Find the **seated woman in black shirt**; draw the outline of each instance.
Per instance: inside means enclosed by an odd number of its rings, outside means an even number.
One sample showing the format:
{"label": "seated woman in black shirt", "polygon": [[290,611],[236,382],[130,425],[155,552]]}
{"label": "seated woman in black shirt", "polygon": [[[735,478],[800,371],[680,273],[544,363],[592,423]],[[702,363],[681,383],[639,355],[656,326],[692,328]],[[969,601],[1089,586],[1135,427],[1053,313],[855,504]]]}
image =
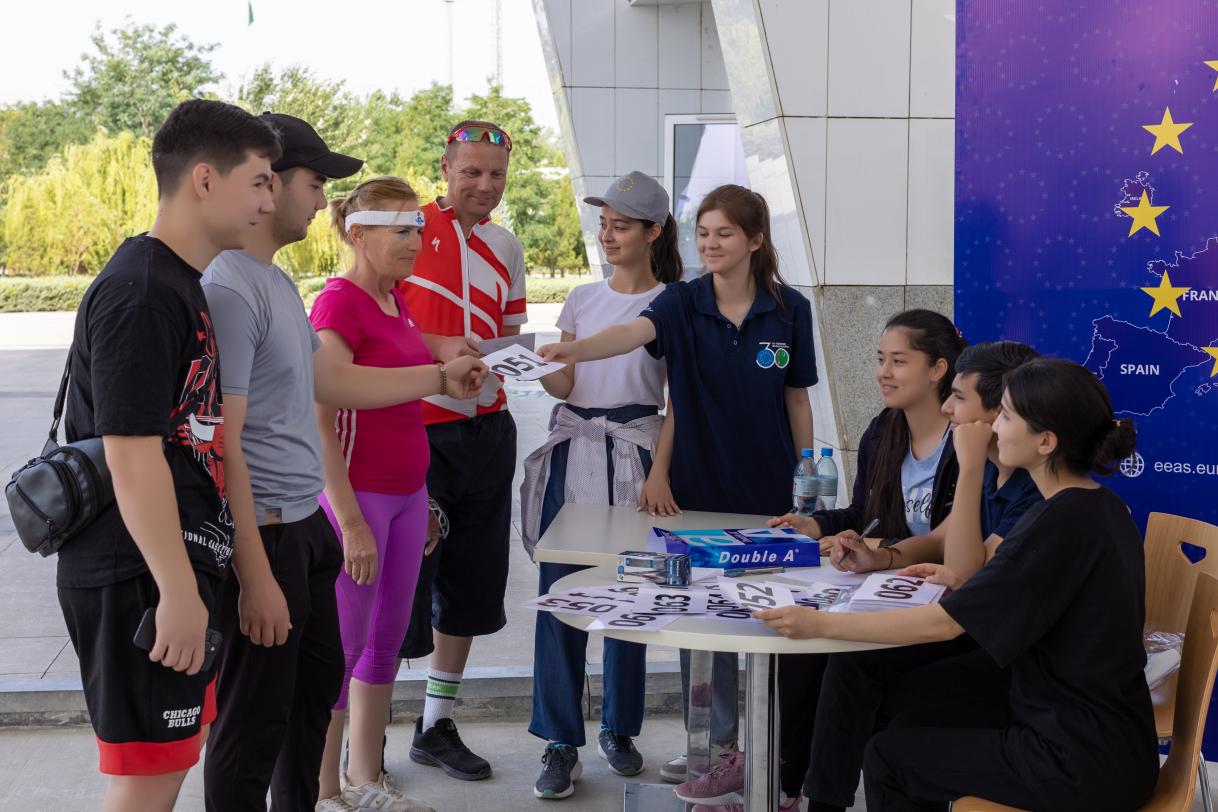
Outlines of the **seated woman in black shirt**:
{"label": "seated woman in black shirt", "polygon": [[[1011,806],[1041,810],[1134,810],[1152,795],[1158,772],[1157,744],[1150,698],[1143,674],[1144,569],[1141,535],[1120,498],[1094,481],[1090,474],[1108,475],[1134,450],[1133,424],[1115,420],[1107,390],[1087,369],[1066,360],[1033,360],[1009,374],[996,429],[1001,463],[1027,469],[1046,501],[1031,508],[976,575],[937,604],[905,610],[867,614],[823,613],[797,606],[757,613],[762,620],[790,638],[825,637],[902,645],[949,640],[967,632],[1000,666],[1011,666],[1010,726],[978,729],[966,715],[946,713],[933,727],[893,727],[875,736],[868,746],[864,767],[868,812],[945,809],[949,801],[971,794]],[[924,577],[941,564],[910,567],[913,573]]]}

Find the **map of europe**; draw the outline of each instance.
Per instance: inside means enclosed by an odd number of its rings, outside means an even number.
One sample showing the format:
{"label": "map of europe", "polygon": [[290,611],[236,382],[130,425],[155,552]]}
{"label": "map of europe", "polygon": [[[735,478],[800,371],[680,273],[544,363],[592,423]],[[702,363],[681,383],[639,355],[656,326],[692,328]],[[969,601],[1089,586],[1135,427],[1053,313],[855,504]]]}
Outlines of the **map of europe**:
{"label": "map of europe", "polygon": [[[1191,367],[1215,363],[1215,357],[1204,349],[1218,343],[1218,237],[1210,237],[1199,251],[1186,255],[1176,251],[1175,261],[1154,260],[1147,263],[1150,288],[1158,288],[1167,274],[1180,315],[1165,307],[1147,319],[1147,324],[1135,324],[1107,315],[1094,320],[1091,349],[1085,363],[1107,386],[1119,413],[1144,416],[1164,407],[1173,397],[1197,394],[1191,385],[1176,386]],[[1126,180],[1124,205],[1133,194]],[[1145,182],[1144,172],[1132,183]]]}

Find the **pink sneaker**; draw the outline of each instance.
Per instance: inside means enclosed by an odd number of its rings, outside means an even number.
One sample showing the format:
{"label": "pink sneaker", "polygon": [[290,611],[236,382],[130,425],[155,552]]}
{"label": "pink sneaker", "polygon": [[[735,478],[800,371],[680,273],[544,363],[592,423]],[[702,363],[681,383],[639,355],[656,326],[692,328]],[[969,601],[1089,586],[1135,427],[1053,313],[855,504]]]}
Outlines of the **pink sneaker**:
{"label": "pink sneaker", "polygon": [[[744,812],[744,805],[735,803],[731,803],[724,805],[699,804],[692,807],[692,812]],[[778,810],[782,812],[798,812],[803,797],[799,795],[791,798],[781,794]]]}
{"label": "pink sneaker", "polygon": [[743,799],[739,792],[744,789],[745,777],[744,771],[745,759],[743,752],[734,752],[724,761],[699,778],[687,781],[674,788],[674,793],[680,800],[690,803],[723,808],[728,805],[743,805]]}

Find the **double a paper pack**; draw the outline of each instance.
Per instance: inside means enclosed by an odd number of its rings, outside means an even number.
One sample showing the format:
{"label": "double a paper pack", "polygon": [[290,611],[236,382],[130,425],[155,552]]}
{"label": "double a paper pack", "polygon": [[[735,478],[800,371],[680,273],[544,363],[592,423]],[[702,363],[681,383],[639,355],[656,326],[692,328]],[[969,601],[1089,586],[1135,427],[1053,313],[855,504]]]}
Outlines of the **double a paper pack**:
{"label": "double a paper pack", "polygon": [[669,530],[653,527],[648,549],[689,554],[692,567],[743,569],[767,567],[811,567],[820,565],[819,542],[790,528],[687,530]]}

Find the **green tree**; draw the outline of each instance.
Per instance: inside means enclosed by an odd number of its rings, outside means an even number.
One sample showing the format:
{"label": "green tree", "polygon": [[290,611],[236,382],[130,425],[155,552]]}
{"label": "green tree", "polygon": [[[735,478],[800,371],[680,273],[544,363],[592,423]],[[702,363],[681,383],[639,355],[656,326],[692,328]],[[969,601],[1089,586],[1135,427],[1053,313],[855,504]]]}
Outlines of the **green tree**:
{"label": "green tree", "polygon": [[0,178],[16,173],[27,173],[39,170],[45,166],[48,160],[66,145],[86,142],[93,133],[93,127],[70,106],[59,101],[21,103],[0,111]]}
{"label": "green tree", "polygon": [[396,157],[395,172],[401,175],[428,179],[433,184],[442,184],[439,162],[446,138],[457,118],[452,86],[433,83],[427,88],[416,92],[404,105],[400,141]]}
{"label": "green tree", "polygon": [[0,215],[0,228],[6,248],[5,265],[14,272],[36,275],[97,273],[124,238],[145,230],[152,224],[156,209],[156,186],[151,164],[149,139],[126,132],[111,136],[99,132],[90,143],[68,146],[62,154],[52,158],[41,172],[27,176],[17,175],[8,179],[9,195],[6,207]]}
{"label": "green tree", "polygon": [[223,77],[213,67],[208,56],[218,45],[214,44],[196,44],[186,37],[176,35],[177,29],[173,23],[162,27],[129,24],[106,34],[96,27],[91,39],[96,52],[81,54],[81,65],[63,75],[71,81],[68,103],[95,126],[113,133],[127,131],[150,137],[172,109],[183,100],[198,96]]}

